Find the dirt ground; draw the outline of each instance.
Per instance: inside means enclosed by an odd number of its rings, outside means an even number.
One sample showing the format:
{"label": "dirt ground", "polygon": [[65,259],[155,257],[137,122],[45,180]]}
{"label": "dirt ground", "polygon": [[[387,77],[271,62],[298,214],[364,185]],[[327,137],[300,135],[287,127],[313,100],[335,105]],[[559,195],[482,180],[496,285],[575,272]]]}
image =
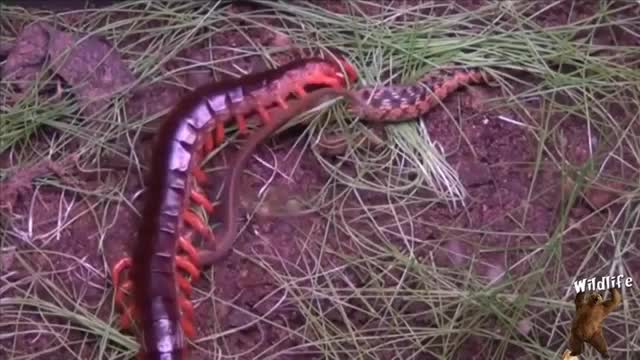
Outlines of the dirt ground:
{"label": "dirt ground", "polygon": [[[524,128],[501,120],[499,115],[527,123],[518,111],[497,111],[480,107],[481,100],[500,96],[500,89],[483,86],[474,86],[457,92],[444,101],[446,109],[438,108],[423,116],[429,136],[441,145],[449,163],[457,172],[469,195],[465,206],[454,210],[443,205],[427,209],[407,208],[417,214],[421,228],[412,229],[422,240],[413,252],[422,261],[433,259],[435,266],[454,267],[466,264],[470,257],[478,257],[474,271],[490,279],[500,278],[507,268],[513,277],[532,271],[536,263],[520,262],[524,254],[499,250],[507,248],[539,244],[550,236],[560,221],[559,211],[571,193],[572,183],[549,161],[542,160],[543,169],[532,169],[530,164],[536,160],[539,140]],[[256,156],[270,163],[274,153],[281,172],[293,175],[290,181],[279,175],[270,185],[268,194],[236,243],[235,252],[194,284],[198,338],[215,337],[199,344],[211,351],[216,346],[223,354],[237,354],[238,359],[266,358],[293,359],[309,358],[303,351],[315,349],[284,329],[304,329],[306,318],[283,296],[286,292],[251,258],[265,258],[275,272],[294,276],[303,267],[334,265],[338,258],[332,252],[357,255],[361,249],[343,234],[321,241],[292,241],[292,236],[325,236],[314,229],[322,216],[314,213],[290,218],[269,216],[269,210],[287,202],[291,193],[298,199],[310,196],[329,178],[314,155],[296,144],[302,129],[292,129],[260,147]],[[123,256],[136,232],[138,215],[124,204],[104,209],[104,203],[92,204],[82,201],[71,205],[65,219],[77,218],[56,240],[39,247],[61,254],[51,264],[43,254],[33,253],[33,262],[41,272],[62,271],[56,278],[68,291],[82,299],[83,306],[105,321],[114,316],[112,305],[103,303],[103,287],[111,290],[107,269]],[[23,250],[32,248],[25,240],[36,241],[55,229],[59,221],[60,207],[70,205],[71,198],[58,188],[31,186],[34,178],[50,176],[66,177],[89,192],[109,188],[126,181],[127,199],[132,199],[141,189],[141,177],[124,168],[98,174],[74,171],[73,159],[61,159],[59,163],[41,163],[17,172],[13,180],[3,185],[4,225],[18,231],[25,238],[2,241]],[[596,234],[621,208],[615,204],[619,193],[629,184],[599,183],[586,188],[576,199],[567,216],[567,223],[578,224],[562,243],[566,272],[573,274],[587,270],[578,268],[591,245],[580,240]],[[590,161],[590,132],[583,120],[554,113],[552,119],[565,136],[566,146],[555,155],[565,158],[576,169]],[[174,104],[183,92],[165,85],[161,88],[142,89],[133,96],[128,108],[131,117],[142,112],[153,113]],[[89,98],[111,93],[116,86],[136,81],[114,54],[112,60],[104,65],[104,71],[111,73],[108,83],[99,76],[89,81],[78,97]],[[575,7],[568,1],[537,18],[541,25],[551,26],[590,16],[596,11],[595,2],[584,2]],[[273,171],[252,158],[248,170],[257,176],[245,176],[243,182],[243,206],[248,209],[256,206],[259,191]],[[35,67],[47,55],[39,44],[43,41],[60,41],[59,45],[49,47],[50,56],[71,40],[36,27],[25,50]],[[39,338],[3,339],[3,348],[33,354],[48,348],[55,341],[46,336]],[[628,169],[639,168],[633,157],[621,154],[620,161],[607,163],[602,177],[637,179]],[[638,39],[615,28],[601,30],[595,38],[598,43],[638,45]],[[75,85],[86,80],[80,63],[57,69],[58,79],[64,84]],[[13,260],[9,250],[2,255],[3,272],[18,280],[32,268]],[[457,358],[476,359],[487,344],[471,337],[458,351]],[[344,286],[364,287],[373,279],[358,269],[346,268],[344,276],[353,283]],[[221,46],[248,42],[237,33],[214,34],[212,41]],[[84,358],[92,358],[94,349],[86,344],[90,339],[78,334],[77,342],[68,345]],[[211,80],[211,73],[194,71],[180,80],[187,84],[195,85]],[[235,150],[233,145],[213,160],[213,168],[223,169]],[[251,33],[253,42],[268,47],[278,40],[272,34]],[[640,280],[640,260],[627,261],[629,276]],[[197,59],[204,56],[225,57],[224,50],[208,55],[195,48],[185,56]],[[344,5],[333,1],[314,1],[322,6],[337,12],[345,11]],[[365,313],[353,306],[354,323],[369,326]],[[150,137],[147,133],[135,148],[144,160]],[[606,155],[611,144],[602,140],[593,156],[597,158]],[[61,351],[45,355],[47,359],[69,359],[71,352]],[[629,113],[611,111],[623,125],[632,120]],[[101,54],[108,52],[109,44],[98,44],[86,51]],[[479,7],[484,1],[466,0],[457,3],[471,9]],[[385,201],[384,195],[372,194],[366,200],[371,204]],[[47,148],[46,133],[36,135],[39,147]],[[509,358],[527,358],[523,349],[514,349]],[[197,348],[191,352],[194,359],[211,358]],[[11,161],[6,154],[0,154],[0,163],[7,168]],[[419,312],[408,304],[396,304],[397,308]],[[45,289],[39,289],[43,300],[54,296]],[[99,104],[93,107],[84,110],[100,115]],[[326,314],[336,317],[336,326],[341,326],[341,314]],[[451,122],[448,113],[456,114],[459,124]],[[441,358],[425,353],[418,357],[422,359]],[[82,267],[72,258],[78,258],[90,266]],[[380,351],[374,358],[392,358]],[[211,180],[214,185],[221,175],[217,171]],[[16,29],[15,37],[24,36],[23,29]],[[20,79],[29,79],[30,74],[27,68]],[[132,204],[139,209],[141,204],[139,196]],[[534,98],[529,105],[534,110],[538,104]],[[78,61],[91,62],[90,56],[84,56]],[[551,340],[552,345],[559,347],[561,340]],[[251,69],[256,64],[237,64]],[[393,244],[402,249],[402,239]],[[608,211],[597,211],[607,204]],[[482,234],[468,229],[483,229]],[[255,321],[263,316],[270,321]],[[539,114],[540,123],[547,114]],[[519,236],[526,233],[540,236]]]}

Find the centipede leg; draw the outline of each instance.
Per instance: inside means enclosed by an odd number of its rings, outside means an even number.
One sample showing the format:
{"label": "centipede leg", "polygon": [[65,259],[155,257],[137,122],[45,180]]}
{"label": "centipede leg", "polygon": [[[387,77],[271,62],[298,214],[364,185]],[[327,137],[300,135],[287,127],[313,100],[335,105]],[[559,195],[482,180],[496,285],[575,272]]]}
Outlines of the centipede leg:
{"label": "centipede leg", "polygon": [[194,177],[199,184],[204,184],[206,183],[208,179],[206,174],[201,168],[199,165],[194,165],[192,171]]}
{"label": "centipede leg", "polygon": [[285,110],[289,109],[288,108],[288,105],[284,99],[278,96],[277,98],[276,96],[276,101],[281,108]]}
{"label": "centipede leg", "polygon": [[[197,266],[198,262],[198,252],[191,242],[181,235],[178,239],[178,247],[188,255],[186,257],[182,256],[176,257],[176,263],[177,267],[188,273],[192,278],[193,280],[197,280],[200,275],[200,271]],[[179,275],[177,278],[178,285],[182,292],[189,296],[191,295],[192,289],[191,283],[185,278]]]}
{"label": "centipede leg", "polygon": [[265,108],[261,106],[257,106],[256,109],[260,117],[265,124],[268,125],[272,123],[272,118]]}
{"label": "centipede leg", "polygon": [[198,279],[200,275],[200,271],[197,266],[186,257],[182,256],[176,256],[176,266],[182,270],[189,274],[194,281]]}
{"label": "centipede leg", "polygon": [[183,213],[184,222],[194,229],[197,232],[203,236],[207,239],[213,239],[213,235],[210,230],[196,214],[188,210]]}
{"label": "centipede leg", "polygon": [[206,184],[208,179],[206,174],[202,169],[200,165],[200,164],[202,160],[206,155],[206,153],[202,152],[204,153],[198,153],[194,154],[195,158],[194,164],[191,171],[195,179],[198,184]]}
{"label": "centipede leg", "polygon": [[125,295],[129,294],[133,287],[133,283],[129,280],[125,281],[122,280],[122,276],[123,272],[131,267],[132,263],[132,259],[129,257],[124,257],[115,264],[112,268],[112,279],[113,285],[115,290],[114,299],[117,305],[123,308],[127,307],[125,300]]}
{"label": "centipede leg", "polygon": [[319,74],[315,74],[310,81],[310,83],[329,86],[335,89],[343,89],[343,86],[341,81],[334,77]]}
{"label": "centipede leg", "polygon": [[214,210],[214,206],[212,202],[203,194],[202,193],[195,190],[192,190],[190,196],[192,201],[197,204],[203,207],[207,214],[211,214]]}
{"label": "centipede leg", "polygon": [[216,122],[215,129],[215,143],[219,145],[221,145],[224,141],[225,132],[224,123],[220,121]]}
{"label": "centipede leg", "polygon": [[301,85],[297,84],[296,84],[293,89],[297,96],[300,98],[306,97],[308,93],[306,91]]}
{"label": "centipede leg", "polygon": [[184,333],[187,338],[191,339],[195,337],[195,329],[193,324],[192,321],[187,320],[184,318],[181,319],[181,324],[183,328]]}
{"label": "centipede leg", "polygon": [[132,266],[132,259],[129,257],[124,257],[118,261],[112,268],[112,280],[113,284],[116,289],[120,286],[120,280],[122,272]]}
{"label": "centipede leg", "polygon": [[192,288],[191,284],[185,277],[181,276],[177,276],[176,279],[178,286],[178,287],[182,293],[183,293],[187,296],[191,296],[192,292]]}
{"label": "centipede leg", "polygon": [[117,304],[123,308],[127,308],[128,304],[125,300],[125,296],[130,294],[133,289],[133,282],[130,280],[126,280],[128,281],[124,281],[121,285],[116,288],[115,296],[114,296],[116,305]]}
{"label": "centipede leg", "polygon": [[214,138],[210,136],[205,136],[203,147],[204,153],[208,153],[212,152],[215,148],[215,145]]}
{"label": "centipede leg", "polygon": [[248,134],[247,120],[244,116],[240,114],[237,114],[233,117],[235,117],[238,127],[238,130],[240,134],[244,135]]}
{"label": "centipede leg", "polygon": [[185,334],[187,338],[191,338],[195,337],[195,330],[193,322],[194,315],[194,311],[192,303],[188,299],[184,297],[179,297],[179,305],[182,312],[181,324]]}
{"label": "centipede leg", "polygon": [[119,321],[119,325],[120,329],[126,330],[130,329],[133,323],[136,316],[136,311],[134,306],[127,306],[124,310],[123,314],[121,316]]}
{"label": "centipede leg", "polygon": [[197,264],[198,260],[198,253],[197,249],[193,246],[190,240],[183,236],[178,237],[178,246],[181,250],[187,254],[187,256],[192,263]]}

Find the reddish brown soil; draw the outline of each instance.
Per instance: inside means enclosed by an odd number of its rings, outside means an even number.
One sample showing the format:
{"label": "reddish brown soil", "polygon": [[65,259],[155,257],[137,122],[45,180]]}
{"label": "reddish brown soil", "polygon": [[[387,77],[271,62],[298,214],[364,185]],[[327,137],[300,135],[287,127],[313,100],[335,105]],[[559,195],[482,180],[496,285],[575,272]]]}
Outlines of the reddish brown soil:
{"label": "reddish brown soil", "polygon": [[[542,259],[536,257],[516,266],[527,253],[508,249],[543,244],[557,230],[571,187],[549,156],[544,154],[541,169],[535,169],[539,138],[526,129],[504,121],[504,117],[525,123],[531,122],[520,112],[507,109],[486,109],[479,106],[481,99],[500,96],[499,89],[479,86],[459,91],[444,102],[449,112],[456,115],[458,123],[452,122],[444,108],[437,109],[424,116],[430,138],[442,145],[449,164],[456,169],[469,194],[464,207],[453,210],[443,205],[425,209],[409,207],[408,211],[417,214],[415,232],[421,239],[414,250],[416,257],[425,262],[432,258],[436,266],[468,268],[473,256],[473,271],[490,279],[497,279],[508,269],[506,276],[518,276],[533,271]],[[292,218],[257,215],[238,239],[234,253],[194,284],[198,338],[215,337],[198,343],[209,351],[219,350],[226,354],[241,354],[238,358],[306,359],[305,351],[318,351],[296,333],[305,331],[305,318],[292,300],[254,259],[261,258],[272,267],[271,271],[296,277],[309,272],[300,269],[336,267],[345,261],[333,252],[356,256],[364,250],[342,233],[334,234],[323,244],[324,233],[315,227],[323,218],[313,213]],[[48,256],[55,261],[49,263],[43,255],[34,254],[28,263],[40,272],[69,271],[55,277],[76,299],[60,299],[41,286],[37,289],[39,298],[61,303],[65,306],[77,299],[104,322],[115,319],[110,305],[98,302],[104,297],[96,283],[111,290],[105,269],[124,255],[136,231],[137,214],[125,204],[105,209],[103,203],[93,210],[88,203],[52,187],[16,186],[14,181],[10,193],[0,197],[11,205],[4,219],[4,226],[24,231],[31,226],[35,238],[25,233],[3,241],[2,246],[30,249],[29,241],[40,243],[38,237],[56,228],[61,206],[70,206],[69,218],[80,216],[61,235],[42,247],[68,256]],[[291,131],[259,149],[256,155],[268,162],[273,161],[269,148],[274,151],[280,171],[292,175],[292,182],[277,176],[258,212],[268,212],[267,208],[278,208],[294,195],[299,198],[310,196],[329,178],[309,149],[296,144],[299,133]],[[617,193],[592,186],[573,203],[567,217],[568,224],[580,224],[565,235],[562,247],[565,263],[557,265],[568,271],[558,281],[558,288],[566,287],[576,272],[593,236],[621,210],[615,204],[602,211],[597,210],[617,199]],[[553,114],[550,121],[561,127],[567,143],[562,154],[576,169],[589,159],[587,126],[581,119]],[[152,113],[174,102],[182,92],[170,87],[139,90],[131,107],[132,114],[144,111]],[[596,11],[595,5],[567,2],[536,18],[540,24],[549,26],[587,17]],[[262,178],[246,176],[243,203],[250,208],[255,206],[258,191],[272,171],[253,159],[248,169]],[[117,170],[109,174],[94,175],[76,174],[75,178],[88,191],[113,187],[126,176],[126,172]],[[42,340],[35,336],[2,341],[1,351],[12,348],[15,353],[34,353],[48,348],[55,340]],[[488,345],[486,339],[469,337],[458,351],[458,359],[479,359]],[[638,41],[619,29],[603,30],[594,36],[599,43],[634,45]],[[356,267],[346,266],[342,287],[365,287],[375,279]],[[0,266],[17,281],[33,271],[5,251]],[[351,325],[376,328],[388,325],[372,324],[364,311],[368,306],[353,303]],[[37,177],[60,174],[42,165],[18,173],[20,183],[30,184]],[[249,45],[245,37],[235,33],[215,34],[212,40],[216,45]],[[638,179],[621,163],[609,162],[605,168],[605,175],[615,178]],[[319,299],[316,311],[323,311],[344,331],[344,319],[329,302]],[[425,303],[407,301],[390,307],[405,314],[425,312]],[[195,49],[185,56],[194,59],[226,57],[226,52]],[[128,177],[126,198],[131,199],[140,188],[140,181],[135,170]],[[480,7],[485,1],[457,1],[460,8],[442,8],[442,14]],[[82,336],[71,346],[85,358],[97,358],[92,347],[82,343]],[[206,72],[186,75],[179,80],[196,86],[212,76]],[[273,35],[257,32],[250,34],[254,42],[267,46],[278,40]],[[625,258],[630,276],[640,280],[640,262]],[[313,1],[336,12],[346,11],[339,1]],[[594,157],[598,162],[613,145],[603,140]],[[557,332],[549,344],[552,351],[562,347],[564,339]],[[63,349],[45,356],[49,359],[68,359],[71,353]],[[384,195],[368,194],[366,200],[372,204],[387,202]],[[213,161],[215,165],[223,165],[232,152],[229,148]],[[514,347],[506,358],[526,358],[524,350]],[[212,358],[210,354],[196,349],[192,354],[194,359]],[[613,109],[613,115],[627,123],[630,114]],[[529,105],[540,125],[546,116],[535,112],[536,105],[534,101]],[[406,252],[401,239],[391,239],[397,251]],[[381,350],[375,357],[385,359],[398,352]],[[0,330],[15,331],[15,327],[6,325],[0,313]],[[146,140],[137,147],[138,155],[145,158]],[[618,183],[596,184],[620,190],[625,187]],[[260,65],[244,63],[238,65],[248,70]],[[413,355],[423,359],[436,358],[426,353]],[[5,153],[0,158],[4,167],[10,160]],[[73,74],[63,75],[63,81],[73,82]],[[422,326],[433,326],[417,318],[414,323]],[[108,91],[101,87],[86,96]],[[166,70],[185,64],[176,61]],[[539,2],[534,8],[542,9],[547,2]],[[132,81],[124,71],[123,82]],[[417,290],[421,287],[419,279],[414,279]],[[19,296],[21,290],[6,293]],[[583,268],[584,276],[594,276]],[[317,241],[309,241],[306,236],[316,237]],[[302,286],[313,286],[308,279]],[[261,315],[268,319],[255,322]],[[140,200],[132,203],[139,209]],[[36,192],[36,205],[31,202]],[[99,226],[105,233],[96,233]]]}

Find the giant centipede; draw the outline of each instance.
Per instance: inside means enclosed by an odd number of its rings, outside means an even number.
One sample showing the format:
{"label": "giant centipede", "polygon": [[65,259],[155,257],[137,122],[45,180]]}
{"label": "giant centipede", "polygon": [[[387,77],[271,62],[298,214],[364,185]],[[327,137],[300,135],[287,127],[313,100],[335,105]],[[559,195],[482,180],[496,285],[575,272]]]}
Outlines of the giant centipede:
{"label": "giant centipede", "polygon": [[[347,83],[355,81],[357,76],[354,66],[341,59],[336,61],[319,58],[308,58],[294,61],[275,69],[210,84],[197,89],[180,100],[160,127],[156,136],[144,198],[142,215],[136,241],[129,257],[123,258],[114,265],[112,272],[116,302],[125,309],[120,326],[128,329],[133,318],[140,321],[141,356],[145,359],[185,359],[185,336],[191,339],[195,334],[192,305],[187,299],[191,291],[191,285],[177,270],[185,271],[194,279],[198,278],[201,268],[213,264],[225,257],[235,240],[236,224],[234,201],[227,203],[225,230],[217,243],[212,232],[195,213],[189,210],[191,202],[203,207],[209,212],[213,211],[213,204],[198,188],[206,182],[206,176],[199,166],[199,160],[216,145],[224,141],[224,124],[235,118],[240,132],[247,132],[247,118],[254,117],[261,119],[267,128],[249,139],[249,152],[271,132],[330,92],[343,90]],[[206,239],[204,248],[196,249],[185,235],[186,224]],[[126,304],[125,297],[127,290],[133,293],[133,305]],[[122,282],[121,277],[124,270],[130,268],[130,279]],[[185,252],[188,256],[178,256],[179,249]],[[228,198],[234,200],[236,194],[228,194]],[[236,175],[228,182],[233,185]],[[234,186],[230,191],[238,191]]]}

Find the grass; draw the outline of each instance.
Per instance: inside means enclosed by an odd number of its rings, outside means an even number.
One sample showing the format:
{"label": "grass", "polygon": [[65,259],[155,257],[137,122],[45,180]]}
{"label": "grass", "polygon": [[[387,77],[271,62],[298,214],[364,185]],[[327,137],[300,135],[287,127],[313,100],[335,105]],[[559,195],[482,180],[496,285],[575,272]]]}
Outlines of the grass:
{"label": "grass", "polygon": [[[638,36],[640,20],[632,2],[614,7],[611,2],[599,2],[596,13],[564,24],[540,25],[541,9],[534,10],[529,2],[501,1],[469,11],[449,2],[428,2],[403,6],[353,0],[346,15],[335,13],[317,5],[262,1],[269,10],[234,12],[221,5],[192,2],[133,1],[104,9],[71,11],[64,15],[3,6],[0,12],[1,42],[12,41],[23,25],[41,19],[54,22],[60,30],[102,35],[114,45],[138,80],[120,92],[101,113],[86,117],[70,92],[55,100],[41,91],[55,83],[50,71],[43,70],[29,93],[18,96],[5,82],[1,90],[0,150],[3,160],[0,179],[6,181],[30,166],[73,158],[67,176],[57,176],[48,171],[25,181],[33,184],[29,197],[13,209],[2,209],[2,265],[9,269],[0,275],[0,350],[14,359],[51,358],[59,352],[75,358],[128,358],[138,350],[134,337],[118,332],[107,260],[109,244],[132,235],[121,219],[134,213],[129,177],[141,179],[144,167],[140,155],[128,150],[143,134],[152,131],[163,112],[127,118],[123,101],[131,90],[143,85],[179,84],[174,77],[200,64],[189,62],[172,70],[165,68],[181,51],[201,44],[222,55],[204,64],[218,74],[241,75],[246,69],[225,67],[230,60],[238,63],[257,55],[272,63],[287,47],[263,47],[255,38],[257,32],[278,32],[303,49],[337,48],[345,52],[361,71],[361,86],[410,82],[431,69],[450,62],[490,69],[503,96],[488,105],[495,125],[519,129],[534,141],[531,162],[493,164],[516,169],[526,165],[530,180],[520,203],[507,213],[478,226],[467,225],[471,207],[482,206],[462,184],[440,145],[433,141],[425,126],[412,122],[387,127],[388,145],[375,149],[358,141],[368,126],[350,118],[342,104],[312,116],[300,142],[307,150],[325,131],[346,133],[348,148],[345,155],[332,160],[314,152],[326,181],[312,192],[297,196],[304,204],[302,212],[317,217],[312,227],[298,226],[291,238],[305,254],[298,260],[279,255],[248,258],[275,280],[274,302],[265,315],[248,322],[281,334],[245,357],[275,359],[286,354],[312,354],[324,358],[450,358],[467,345],[493,359],[510,359],[528,352],[530,358],[561,358],[573,309],[572,281],[583,277],[638,274],[638,248],[640,144],[637,133],[640,104],[640,48],[600,40],[601,33],[614,26],[619,33]],[[640,308],[637,285],[624,290],[625,303],[605,321],[609,347],[618,359],[630,359],[638,352]],[[538,203],[559,186],[563,191],[554,208],[551,231],[533,231]],[[218,359],[220,348],[240,330],[220,329],[195,339],[194,347]],[[577,205],[594,200],[587,193],[597,188],[616,189],[615,201],[599,205],[591,212],[574,212]],[[568,124],[586,131],[587,162],[578,167],[569,157],[577,143],[573,133],[565,133]],[[194,296],[200,309],[221,303],[241,313],[247,309],[212,294],[208,283]],[[102,161],[106,158],[121,159],[129,169],[126,178],[110,176]],[[448,117],[459,126],[462,144],[472,143],[462,132],[474,119],[449,108]],[[437,266],[438,255],[455,248],[473,246],[474,252],[448,256],[455,266]],[[580,2],[546,2],[548,11],[575,11]],[[237,35],[235,46],[213,39],[212,33]],[[280,318],[282,309],[294,309],[303,319]],[[84,183],[76,168],[83,174],[98,173],[100,181]],[[64,242],[78,232],[86,235],[82,244]],[[550,167],[556,175],[552,184],[544,181]],[[622,164],[620,174],[608,171],[612,163]],[[448,208],[447,222],[433,217]],[[511,259],[508,266],[498,264],[495,257]],[[505,218],[512,226],[500,227]]]}

